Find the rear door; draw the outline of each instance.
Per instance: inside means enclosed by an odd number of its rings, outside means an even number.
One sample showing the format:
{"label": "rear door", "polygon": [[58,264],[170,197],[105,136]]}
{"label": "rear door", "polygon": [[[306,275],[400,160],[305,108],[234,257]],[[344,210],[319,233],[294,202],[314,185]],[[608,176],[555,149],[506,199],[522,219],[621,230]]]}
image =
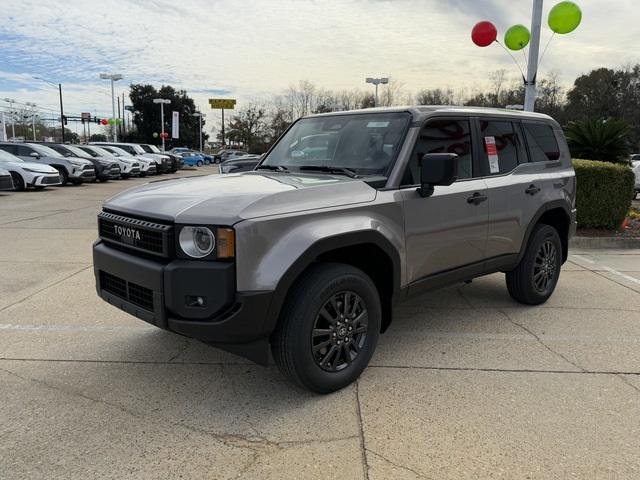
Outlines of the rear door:
{"label": "rear door", "polygon": [[489,204],[489,221],[487,243],[487,259],[492,259],[506,255],[519,253],[528,226],[541,204],[541,188],[540,170],[536,165],[529,162],[521,122],[503,118],[480,117],[478,121],[479,138],[482,146],[482,166],[488,190]]}
{"label": "rear door", "polygon": [[[421,131],[401,185],[405,215],[407,277],[409,283],[432,275],[461,267],[482,264],[486,250],[488,211],[487,188],[484,179],[476,178],[477,168],[475,161],[479,154],[473,140],[473,121],[469,118],[442,117],[429,119]],[[432,197],[423,198],[416,192],[420,176],[417,160],[425,153],[455,153],[459,155],[459,179],[450,186],[436,186]]]}

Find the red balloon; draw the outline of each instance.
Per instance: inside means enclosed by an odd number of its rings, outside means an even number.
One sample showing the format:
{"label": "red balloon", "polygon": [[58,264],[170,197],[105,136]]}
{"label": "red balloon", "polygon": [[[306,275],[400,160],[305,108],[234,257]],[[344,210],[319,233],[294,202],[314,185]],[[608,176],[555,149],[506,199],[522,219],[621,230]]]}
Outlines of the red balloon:
{"label": "red balloon", "polygon": [[480,47],[486,47],[492,44],[497,38],[497,30],[494,24],[490,22],[486,21],[481,21],[475,25],[472,31],[471,37],[473,42]]}
{"label": "red balloon", "polygon": [[108,120],[106,119],[101,119],[100,123],[103,125],[107,125],[108,124]]}
{"label": "red balloon", "polygon": [[167,133],[161,133],[160,136],[161,138],[165,139],[169,137],[169,134]]}

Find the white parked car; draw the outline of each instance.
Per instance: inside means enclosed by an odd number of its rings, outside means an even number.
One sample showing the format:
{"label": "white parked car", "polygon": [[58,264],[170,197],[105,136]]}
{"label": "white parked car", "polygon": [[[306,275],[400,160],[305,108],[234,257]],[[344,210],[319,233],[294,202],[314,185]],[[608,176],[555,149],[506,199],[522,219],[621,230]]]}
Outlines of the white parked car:
{"label": "white parked car", "polygon": [[120,158],[123,158],[140,163],[140,176],[152,175],[157,173],[157,164],[156,160],[147,156],[130,153],[130,149],[124,149],[119,146],[115,146],[105,143],[92,143],[89,145],[99,147],[113,153],[118,154]]}
{"label": "white parked car", "polygon": [[[145,162],[154,167],[147,171],[142,167],[142,177],[146,174],[155,174],[160,173],[160,170],[163,160],[160,156],[153,154],[148,154],[138,144],[122,143],[96,142],[91,144],[103,147],[108,149],[117,148],[119,153],[129,155],[142,163]],[[166,163],[168,157],[164,157],[164,162]]]}
{"label": "white parked car", "polygon": [[636,160],[632,159],[631,163],[631,167],[635,175],[635,181],[634,198],[638,198],[638,194],[640,194],[640,154],[635,156],[639,158]]}
{"label": "white parked car", "polygon": [[138,161],[127,157],[122,157],[118,154],[97,146],[91,145],[78,145],[77,147],[85,152],[95,158],[107,158],[119,164],[121,171],[121,178],[126,179],[139,176],[141,166]]}
{"label": "white parked car", "polygon": [[62,184],[59,172],[55,168],[48,165],[31,162],[26,162],[18,157],[0,149],[0,167],[10,172],[15,190],[21,191],[29,187],[33,187],[38,190],[49,186]]}
{"label": "white parked car", "polygon": [[7,170],[0,168],[0,191],[13,190],[14,188],[13,181],[11,175],[11,173]]}

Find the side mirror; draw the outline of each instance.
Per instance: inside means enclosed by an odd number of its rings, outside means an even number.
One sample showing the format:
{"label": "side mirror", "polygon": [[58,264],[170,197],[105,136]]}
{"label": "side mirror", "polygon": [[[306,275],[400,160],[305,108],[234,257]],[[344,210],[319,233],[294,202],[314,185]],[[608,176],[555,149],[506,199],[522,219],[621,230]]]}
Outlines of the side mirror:
{"label": "side mirror", "polygon": [[40,158],[40,155],[36,152],[32,152],[28,155],[31,157],[38,158]]}
{"label": "side mirror", "polygon": [[431,154],[425,154],[417,153],[421,157],[419,160],[421,185],[416,191],[423,197],[428,197],[433,194],[435,186],[446,186],[450,185],[456,181],[458,176],[458,154],[443,154],[439,153]]}

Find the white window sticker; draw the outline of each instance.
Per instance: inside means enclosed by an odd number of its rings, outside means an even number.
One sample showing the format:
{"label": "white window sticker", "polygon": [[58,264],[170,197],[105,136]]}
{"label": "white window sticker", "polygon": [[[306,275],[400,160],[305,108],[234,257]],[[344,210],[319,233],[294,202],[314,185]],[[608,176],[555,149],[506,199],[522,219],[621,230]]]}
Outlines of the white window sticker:
{"label": "white window sticker", "polygon": [[368,122],[367,127],[368,128],[384,128],[388,127],[389,123],[388,121],[386,122]]}
{"label": "white window sticker", "polygon": [[485,137],[485,146],[486,152],[488,156],[490,169],[491,174],[499,173],[499,161],[498,152],[495,140],[495,137],[491,136],[492,137]]}

